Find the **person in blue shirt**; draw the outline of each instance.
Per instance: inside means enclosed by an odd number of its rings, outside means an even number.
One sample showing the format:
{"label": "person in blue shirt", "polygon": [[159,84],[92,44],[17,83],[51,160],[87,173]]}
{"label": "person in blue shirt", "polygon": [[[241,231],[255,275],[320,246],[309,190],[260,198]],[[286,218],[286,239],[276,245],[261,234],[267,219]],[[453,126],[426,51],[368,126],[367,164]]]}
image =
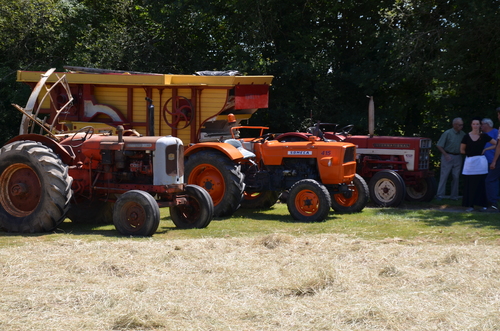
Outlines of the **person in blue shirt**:
{"label": "person in blue shirt", "polygon": [[[487,134],[493,139],[497,140],[498,136],[498,129],[494,128],[494,126],[493,121],[489,118],[483,118],[481,121],[481,130],[482,132]],[[485,151],[484,155],[486,156],[489,165],[492,162],[495,152],[494,148],[489,150]],[[486,148],[493,146],[488,142],[485,147]]]}
{"label": "person in blue shirt", "polygon": [[[487,176],[485,180],[486,194],[489,206],[489,210],[498,212],[499,210],[498,202],[499,198],[500,164],[500,143],[498,143],[492,160],[489,165],[489,171]],[[496,109],[499,122],[500,120],[500,106]],[[497,142],[500,137],[498,135]]]}

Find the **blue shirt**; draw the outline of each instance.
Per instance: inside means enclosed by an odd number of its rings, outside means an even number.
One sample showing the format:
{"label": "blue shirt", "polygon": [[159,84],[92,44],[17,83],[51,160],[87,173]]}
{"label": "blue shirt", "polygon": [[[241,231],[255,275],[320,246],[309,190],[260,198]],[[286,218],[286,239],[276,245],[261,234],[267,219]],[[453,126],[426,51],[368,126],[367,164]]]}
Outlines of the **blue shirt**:
{"label": "blue shirt", "polygon": [[[493,149],[486,151],[484,154],[486,157],[489,165],[493,160],[495,152],[495,149]],[[493,128],[492,130],[487,133],[491,138],[496,140],[498,137],[498,133],[499,133],[497,129]],[[485,146],[485,148],[491,147],[492,145],[492,144],[488,142]]]}

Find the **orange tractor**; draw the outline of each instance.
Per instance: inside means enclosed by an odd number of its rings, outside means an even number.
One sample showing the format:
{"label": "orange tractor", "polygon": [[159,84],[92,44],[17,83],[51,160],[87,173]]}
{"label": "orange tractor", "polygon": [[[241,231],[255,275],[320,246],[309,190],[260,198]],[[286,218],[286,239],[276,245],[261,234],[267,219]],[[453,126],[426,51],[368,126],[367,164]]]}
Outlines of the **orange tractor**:
{"label": "orange tractor", "polygon": [[[294,219],[309,222],[322,221],[327,217],[330,207],[338,213],[350,213],[359,212],[365,207],[368,200],[368,190],[367,185],[363,178],[356,173],[356,146],[350,143],[317,141],[315,136],[310,138],[307,142],[301,141],[290,142],[285,139],[279,140],[277,135],[269,133],[264,133],[267,127],[239,126],[231,129],[234,138],[226,141],[240,149],[245,153],[252,154],[242,164],[241,170],[244,174],[245,190],[245,196],[242,205],[248,208],[268,208],[276,202],[279,194],[286,194],[287,208]],[[257,137],[242,138],[244,131],[249,132],[258,130]],[[201,148],[198,144],[189,148]],[[198,170],[194,167],[193,174]]]}

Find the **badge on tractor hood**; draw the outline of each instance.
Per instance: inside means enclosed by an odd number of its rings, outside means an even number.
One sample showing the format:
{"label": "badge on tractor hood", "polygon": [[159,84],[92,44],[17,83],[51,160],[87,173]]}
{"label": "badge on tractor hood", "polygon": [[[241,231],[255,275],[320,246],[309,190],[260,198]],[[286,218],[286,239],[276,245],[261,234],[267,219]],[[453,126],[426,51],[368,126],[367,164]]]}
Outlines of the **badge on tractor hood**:
{"label": "badge on tractor hood", "polygon": [[313,154],[312,151],[288,151],[288,155],[311,155]]}

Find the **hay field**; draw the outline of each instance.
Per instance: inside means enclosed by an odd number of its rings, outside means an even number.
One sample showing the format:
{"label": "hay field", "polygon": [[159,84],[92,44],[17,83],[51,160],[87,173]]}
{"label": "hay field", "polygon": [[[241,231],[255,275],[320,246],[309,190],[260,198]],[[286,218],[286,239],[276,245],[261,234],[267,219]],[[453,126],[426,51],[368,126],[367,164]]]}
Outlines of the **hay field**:
{"label": "hay field", "polygon": [[234,330],[500,330],[500,246],[473,244],[442,245],[430,242],[390,240],[368,241],[337,234],[294,236],[281,233],[251,238],[236,237],[168,240],[152,238],[137,239],[119,238],[109,241],[75,239],[69,236],[56,241],[46,241],[38,237],[28,237],[24,244],[0,247],[0,330]]}

